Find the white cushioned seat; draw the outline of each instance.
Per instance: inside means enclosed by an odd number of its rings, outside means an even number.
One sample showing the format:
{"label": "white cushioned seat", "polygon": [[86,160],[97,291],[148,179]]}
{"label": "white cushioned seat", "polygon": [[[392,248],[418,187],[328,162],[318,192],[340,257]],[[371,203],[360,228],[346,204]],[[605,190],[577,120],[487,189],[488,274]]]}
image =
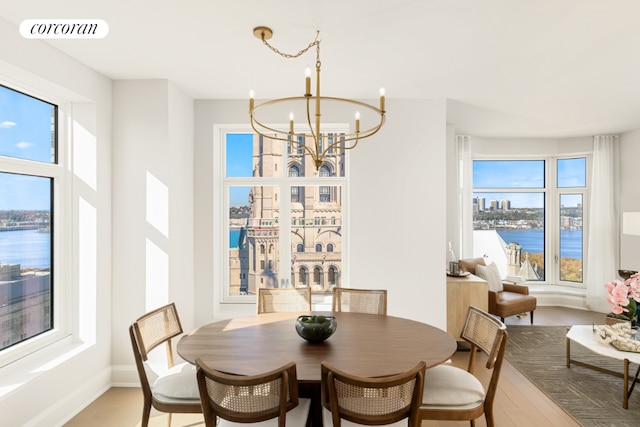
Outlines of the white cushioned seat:
{"label": "white cushioned seat", "polygon": [[[310,399],[302,398],[298,398],[298,405],[294,408],[288,411],[286,415],[286,421],[285,423],[287,427],[302,427],[306,426],[311,403]],[[244,423],[232,422],[218,417],[218,422],[217,427],[278,427],[278,418],[275,418],[259,422],[249,423]]]}
{"label": "white cushioned seat", "polygon": [[153,393],[158,401],[169,402],[188,400],[200,401],[200,397],[196,377],[196,366],[185,362],[185,363],[178,364],[157,376],[152,386]]}
{"label": "white cushioned seat", "polygon": [[485,393],[484,387],[476,377],[465,370],[449,365],[439,365],[426,370],[425,381],[422,406],[437,407],[441,407],[450,409],[452,407],[469,409],[482,405],[484,401]]}

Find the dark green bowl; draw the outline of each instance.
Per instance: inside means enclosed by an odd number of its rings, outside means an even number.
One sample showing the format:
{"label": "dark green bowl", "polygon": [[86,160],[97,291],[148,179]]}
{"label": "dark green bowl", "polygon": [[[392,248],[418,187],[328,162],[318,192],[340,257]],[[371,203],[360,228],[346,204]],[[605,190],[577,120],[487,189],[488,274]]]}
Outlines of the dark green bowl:
{"label": "dark green bowl", "polygon": [[313,343],[322,342],[331,336],[335,331],[337,327],[337,320],[332,316],[310,315],[304,315],[298,317],[295,324],[296,332],[303,338],[309,342]]}

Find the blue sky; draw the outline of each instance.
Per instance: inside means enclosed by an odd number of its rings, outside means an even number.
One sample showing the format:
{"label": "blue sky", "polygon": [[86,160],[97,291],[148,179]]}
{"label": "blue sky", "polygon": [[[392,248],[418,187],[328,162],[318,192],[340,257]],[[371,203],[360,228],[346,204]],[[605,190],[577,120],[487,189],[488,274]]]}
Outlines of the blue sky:
{"label": "blue sky", "polygon": [[[226,173],[227,177],[252,177],[253,134],[227,134],[226,138]],[[231,207],[249,205],[248,196],[250,187],[246,186],[232,186],[229,190],[229,202]]]}
{"label": "blue sky", "polygon": [[50,210],[51,206],[50,201],[50,178],[4,173],[0,173],[0,210]]}
{"label": "blue sky", "polygon": [[[54,107],[50,104],[0,86],[0,155],[49,163],[51,162],[51,118]],[[50,210],[50,179],[5,173],[0,173],[0,210]]]}
{"label": "blue sky", "polygon": [[227,134],[226,149],[226,177],[252,177],[252,172],[253,138],[253,134]]}
{"label": "blue sky", "polygon": [[51,159],[51,118],[53,107],[52,105],[4,87],[0,85],[0,155],[50,163]]}
{"label": "blue sky", "polygon": [[[490,189],[494,188],[513,189],[513,193],[502,193],[492,192],[474,193],[474,197],[485,197],[488,209],[490,200],[511,200],[511,208],[544,208],[544,197],[542,192],[522,193],[517,190],[545,189],[545,162],[541,160],[475,160],[473,164],[473,184],[474,188]],[[586,162],[584,158],[561,159],[557,162],[558,170],[558,179],[557,186],[562,187],[584,187],[586,183]],[[565,196],[562,201],[566,207],[575,207],[578,203],[582,203],[582,198],[578,196]]]}

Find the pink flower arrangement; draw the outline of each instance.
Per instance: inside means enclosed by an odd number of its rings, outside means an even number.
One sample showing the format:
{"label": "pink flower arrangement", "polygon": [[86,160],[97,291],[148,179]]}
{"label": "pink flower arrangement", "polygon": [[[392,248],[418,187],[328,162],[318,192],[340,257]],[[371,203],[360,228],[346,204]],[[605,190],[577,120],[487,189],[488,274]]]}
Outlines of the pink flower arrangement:
{"label": "pink flower arrangement", "polygon": [[620,317],[633,321],[637,320],[636,313],[636,302],[640,303],[640,272],[637,272],[624,281],[614,280],[604,285],[606,286],[608,296],[607,301],[612,306],[612,312]]}

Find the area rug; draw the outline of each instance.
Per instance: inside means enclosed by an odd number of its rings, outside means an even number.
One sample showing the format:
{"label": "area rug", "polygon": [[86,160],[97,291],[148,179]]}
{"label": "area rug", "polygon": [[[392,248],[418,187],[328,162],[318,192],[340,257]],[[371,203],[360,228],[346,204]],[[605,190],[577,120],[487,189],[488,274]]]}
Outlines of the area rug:
{"label": "area rug", "polygon": [[[535,385],[578,422],[583,426],[636,427],[640,425],[640,384],[637,384],[629,399],[629,409],[625,410],[622,406],[622,395],[623,379],[571,364],[571,368],[566,368],[566,338],[567,326],[521,326],[511,325],[506,328],[510,334],[506,352],[506,359]],[[571,358],[619,372],[623,372],[623,362],[599,356],[577,344],[571,343]],[[637,366],[633,364],[629,367],[631,375],[635,374]]]}

